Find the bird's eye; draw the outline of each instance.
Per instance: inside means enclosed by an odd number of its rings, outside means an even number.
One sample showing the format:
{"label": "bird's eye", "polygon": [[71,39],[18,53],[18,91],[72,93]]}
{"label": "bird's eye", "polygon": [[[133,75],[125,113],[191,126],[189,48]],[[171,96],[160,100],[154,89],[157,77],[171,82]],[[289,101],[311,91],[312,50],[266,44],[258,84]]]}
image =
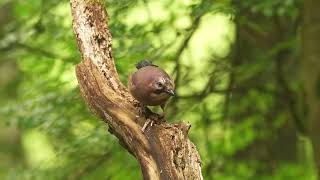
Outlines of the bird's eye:
{"label": "bird's eye", "polygon": [[162,86],[163,88],[163,84],[161,82],[157,82],[157,86],[161,88]]}

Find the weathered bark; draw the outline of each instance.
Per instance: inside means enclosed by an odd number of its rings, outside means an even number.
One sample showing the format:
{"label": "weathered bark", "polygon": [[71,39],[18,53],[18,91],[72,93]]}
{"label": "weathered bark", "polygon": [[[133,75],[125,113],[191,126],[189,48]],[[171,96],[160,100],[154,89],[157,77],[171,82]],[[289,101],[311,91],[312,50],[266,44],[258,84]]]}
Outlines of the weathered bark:
{"label": "weathered bark", "polygon": [[301,62],[301,75],[305,90],[308,109],[306,120],[309,135],[312,142],[315,160],[318,171],[318,178],[320,178],[320,18],[319,14],[320,0],[305,0],[303,16],[302,33],[303,56]]}
{"label": "weathered bark", "polygon": [[141,129],[146,119],[144,118],[137,118],[140,106],[128,92],[126,88],[120,81],[114,65],[111,49],[112,38],[107,25],[108,17],[103,5],[100,0],[70,0],[73,19],[73,28],[78,44],[82,58],[82,62],[76,66],[76,72],[80,87],[81,93],[85,101],[93,112],[105,122],[109,125],[110,131],[118,138],[120,143],[139,161],[144,179],[150,179],[154,180],[161,179],[202,179],[199,155],[193,143],[189,140],[187,136],[190,125],[185,123],[173,124],[164,123],[156,124],[149,128],[143,133]]}

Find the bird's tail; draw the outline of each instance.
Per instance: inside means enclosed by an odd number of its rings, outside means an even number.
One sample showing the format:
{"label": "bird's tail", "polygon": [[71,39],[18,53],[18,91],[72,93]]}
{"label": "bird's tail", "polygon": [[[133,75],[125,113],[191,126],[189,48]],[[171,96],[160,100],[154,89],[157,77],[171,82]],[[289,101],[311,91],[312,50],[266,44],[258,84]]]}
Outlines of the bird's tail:
{"label": "bird's tail", "polygon": [[138,69],[148,66],[157,66],[153,64],[152,63],[152,62],[148,60],[143,60],[139,62],[135,65],[137,69]]}

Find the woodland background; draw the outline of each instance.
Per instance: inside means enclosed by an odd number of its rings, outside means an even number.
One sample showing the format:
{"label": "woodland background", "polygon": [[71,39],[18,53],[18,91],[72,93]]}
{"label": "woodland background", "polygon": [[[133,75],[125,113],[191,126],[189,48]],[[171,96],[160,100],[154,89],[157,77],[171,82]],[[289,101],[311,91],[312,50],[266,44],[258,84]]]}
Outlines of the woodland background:
{"label": "woodland background", "polygon": [[[151,59],[174,77],[177,87],[177,96],[172,99],[166,108],[169,121],[189,121],[192,125],[190,137],[197,147],[201,155],[204,179],[229,180],[267,179],[284,180],[316,180],[316,152],[313,148],[320,144],[319,138],[309,138],[309,121],[312,127],[320,129],[320,125],[315,127],[308,113],[320,114],[319,105],[316,101],[307,101],[311,93],[315,93],[319,103],[320,92],[320,61],[310,66],[303,65],[308,50],[320,46],[320,40],[303,34],[304,27],[315,27],[320,34],[320,20],[307,24],[302,20],[309,14],[304,12],[316,12],[320,7],[319,2],[312,4],[312,0],[244,0],[160,0],[105,0],[110,19],[110,26],[113,37],[113,53],[121,80],[126,84],[128,75],[133,72],[135,63],[143,59]],[[107,126],[90,113],[80,96],[74,69],[80,58],[72,30],[69,1],[64,0],[0,0],[0,179],[110,179],[114,180],[133,179],[141,179],[141,173],[137,161],[119,145],[115,137],[107,132]],[[318,88],[308,91],[315,81]],[[312,42],[314,46],[303,46],[304,42]]]}

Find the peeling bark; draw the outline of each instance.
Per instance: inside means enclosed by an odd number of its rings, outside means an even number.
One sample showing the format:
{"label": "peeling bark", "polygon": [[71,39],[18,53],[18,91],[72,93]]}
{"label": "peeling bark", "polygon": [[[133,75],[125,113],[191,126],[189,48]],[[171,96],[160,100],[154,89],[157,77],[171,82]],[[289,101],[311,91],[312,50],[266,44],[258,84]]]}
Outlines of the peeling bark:
{"label": "peeling bark", "polygon": [[114,63],[112,52],[112,38],[107,24],[108,20],[107,13],[103,5],[100,0],[70,0],[73,19],[73,28],[82,58],[82,62],[76,66],[76,71],[77,77],[80,87],[82,97],[93,112],[101,119],[108,124],[110,132],[118,138],[121,145],[129,151],[138,161],[140,165],[144,179],[150,179],[154,180],[161,179],[172,179],[176,180],[183,179],[202,179],[200,158],[195,146],[187,137],[190,125],[185,123],[171,124],[164,122],[158,123],[148,128],[144,134],[141,129],[146,119],[137,117],[141,108],[139,104],[129,93],[126,87],[120,81]]}

